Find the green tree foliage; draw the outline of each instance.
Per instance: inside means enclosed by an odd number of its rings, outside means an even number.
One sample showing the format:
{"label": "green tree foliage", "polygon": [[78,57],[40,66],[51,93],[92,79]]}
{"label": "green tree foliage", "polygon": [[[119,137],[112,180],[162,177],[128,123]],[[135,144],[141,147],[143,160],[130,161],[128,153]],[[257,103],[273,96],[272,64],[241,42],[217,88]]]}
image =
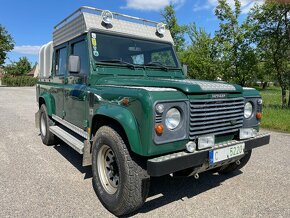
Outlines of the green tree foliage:
{"label": "green tree foliage", "polygon": [[19,61],[11,63],[12,64],[7,65],[4,67],[4,71],[9,75],[16,76],[24,75],[30,72],[32,68],[31,69],[31,64],[27,58],[28,57],[23,57],[19,59]]}
{"label": "green tree foliage", "polygon": [[254,73],[257,68],[257,60],[255,50],[251,48],[251,44],[247,37],[249,33],[248,32],[248,27],[245,23],[239,24],[238,19],[241,13],[241,5],[239,0],[234,0],[235,6],[233,10],[229,4],[226,0],[219,0],[215,12],[215,14],[220,21],[219,28],[214,38],[216,42],[216,47],[219,53],[220,59],[222,62],[222,69],[223,79],[228,81],[232,81],[244,86],[248,80],[249,82],[253,77]]}
{"label": "green tree foliage", "polygon": [[[257,50],[260,52],[262,60],[267,65],[268,71],[272,71],[275,73],[275,77],[278,81],[281,87],[282,101],[282,106],[285,107],[287,102],[286,95],[286,89],[290,87],[289,80],[290,68],[289,70],[290,52],[290,25],[289,21],[290,17],[290,3],[273,3],[272,1],[268,1],[263,5],[254,7],[250,13],[248,19],[249,26],[251,27],[251,35],[254,41],[257,45]],[[290,107],[290,100],[287,105]]]}
{"label": "green tree foliage", "polygon": [[257,79],[262,82],[262,86],[263,90],[264,88],[265,90],[268,85],[270,81],[271,83],[274,79],[273,71],[272,70],[270,66],[269,67],[270,63],[269,62],[261,61],[261,60],[260,56],[258,59],[259,62],[257,66],[257,70],[255,74],[256,78]]}
{"label": "green tree foliage", "polygon": [[189,76],[192,78],[199,79],[215,80],[222,75],[220,75],[220,62],[217,58],[214,40],[210,36],[204,29],[198,29],[195,23],[191,23],[188,27],[187,33],[190,39],[190,45],[182,52],[180,56],[181,62],[186,64],[188,67]]}
{"label": "green tree foliage", "polygon": [[166,25],[166,26],[170,31],[174,41],[176,50],[178,52],[182,50],[184,46],[185,39],[184,38],[184,34],[186,31],[186,26],[180,25],[178,24],[175,11],[173,5],[168,5],[170,6],[166,6],[164,10],[161,13],[162,17],[164,18],[164,22]]}
{"label": "green tree foliage", "polygon": [[18,87],[21,86],[34,86],[37,82],[38,78],[36,78],[29,76],[20,76],[14,77],[9,75],[5,75],[2,80],[3,84],[7,85],[8,86]]}
{"label": "green tree foliage", "polygon": [[11,36],[1,24],[0,25],[0,65],[1,67],[4,63],[6,58],[7,52],[11,51],[14,47],[14,43],[12,38]]}

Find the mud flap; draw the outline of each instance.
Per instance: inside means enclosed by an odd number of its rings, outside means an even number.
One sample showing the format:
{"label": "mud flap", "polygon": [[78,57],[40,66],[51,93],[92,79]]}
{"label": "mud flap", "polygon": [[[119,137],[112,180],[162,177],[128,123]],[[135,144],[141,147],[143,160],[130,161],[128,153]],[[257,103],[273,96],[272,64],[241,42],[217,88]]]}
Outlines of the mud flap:
{"label": "mud flap", "polygon": [[85,140],[84,142],[83,157],[82,166],[90,166],[92,163],[91,145],[91,144],[90,140]]}
{"label": "mud flap", "polygon": [[39,129],[40,116],[40,112],[39,110],[36,114],[35,112],[35,128]]}

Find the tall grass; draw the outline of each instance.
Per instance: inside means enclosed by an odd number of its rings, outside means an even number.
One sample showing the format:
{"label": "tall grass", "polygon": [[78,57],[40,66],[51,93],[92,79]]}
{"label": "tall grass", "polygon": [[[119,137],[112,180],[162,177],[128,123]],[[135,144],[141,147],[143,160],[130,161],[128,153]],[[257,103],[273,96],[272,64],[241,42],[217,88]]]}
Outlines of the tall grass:
{"label": "tall grass", "polygon": [[[264,90],[257,88],[261,93],[263,100],[263,117],[261,123],[261,127],[264,128],[282,131],[285,132],[290,132],[290,109],[284,108],[281,107],[281,89],[278,87],[269,87]],[[287,92],[287,100],[289,97],[289,92]]]}

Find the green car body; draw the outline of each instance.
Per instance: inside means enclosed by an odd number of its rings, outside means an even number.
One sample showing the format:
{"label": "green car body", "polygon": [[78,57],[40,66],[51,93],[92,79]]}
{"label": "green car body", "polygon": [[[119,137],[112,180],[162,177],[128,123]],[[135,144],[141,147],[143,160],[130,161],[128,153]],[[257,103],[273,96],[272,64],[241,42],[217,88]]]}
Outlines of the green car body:
{"label": "green car body", "polygon": [[[172,139],[172,142],[159,144],[154,144],[154,120],[153,116],[154,106],[157,102],[170,102],[181,101],[187,104],[190,100],[199,99],[212,99],[212,94],[220,93],[226,94],[227,98],[248,97],[260,99],[260,93],[254,89],[244,89],[238,85],[233,85],[235,90],[229,91],[224,91],[219,89],[208,91],[202,90],[200,86],[188,83],[181,68],[165,70],[148,68],[138,68],[132,69],[125,66],[97,64],[94,60],[91,56],[88,76],[85,79],[73,73],[58,77],[52,71],[52,76],[48,79],[40,80],[37,84],[37,98],[39,102],[45,102],[50,116],[54,114],[65,119],[87,132],[90,128],[90,140],[96,131],[95,126],[98,122],[99,117],[117,122],[124,130],[128,139],[131,150],[142,156],[154,156],[179,151],[185,149],[185,145],[189,140],[188,136],[181,140],[176,140]],[[221,142],[233,139],[235,134],[233,134],[221,137],[217,137],[217,142]],[[90,32],[85,37],[87,48],[87,52],[90,53]],[[124,98],[130,99],[128,105],[123,105],[119,102]],[[93,93],[93,104],[90,105],[90,97]],[[151,91],[145,87],[157,88]],[[220,84],[224,82],[212,82],[212,84]],[[161,88],[167,89],[168,88],[173,90],[165,91]],[[156,91],[160,87],[161,91]],[[258,124],[253,127],[258,128]],[[187,125],[183,128],[189,128]]]}
{"label": "green car body", "polygon": [[[150,177],[162,176],[168,174],[176,175],[180,174],[193,175],[197,178],[199,173],[210,170],[220,173],[226,173],[241,169],[250,159],[252,149],[269,143],[270,138],[269,134],[258,134],[262,112],[262,100],[258,91],[252,88],[246,88],[221,81],[203,81],[186,78],[187,73],[178,61],[171,35],[164,24],[89,7],[82,7],[57,25],[53,34],[53,41],[42,47],[40,51],[40,78],[36,86],[36,94],[39,110],[36,114],[36,123],[40,129],[40,135],[44,144],[49,145],[57,143],[57,137],[83,155],[83,166],[92,165],[93,187],[102,204],[110,211],[117,216],[131,213],[142,206],[149,192]],[[113,15],[125,18],[116,20],[112,23]],[[87,9],[93,13],[81,12]]]}

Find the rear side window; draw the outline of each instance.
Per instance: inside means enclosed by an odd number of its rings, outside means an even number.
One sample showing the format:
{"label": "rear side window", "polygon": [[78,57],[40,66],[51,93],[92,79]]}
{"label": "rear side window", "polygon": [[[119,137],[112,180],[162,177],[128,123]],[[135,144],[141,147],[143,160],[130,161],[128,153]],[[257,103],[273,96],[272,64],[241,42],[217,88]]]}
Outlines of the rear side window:
{"label": "rear side window", "polygon": [[72,45],[72,55],[75,55],[80,57],[80,73],[83,74],[88,74],[89,68],[89,60],[87,48],[86,43],[83,39],[82,41],[77,42],[73,44]]}
{"label": "rear side window", "polygon": [[56,58],[55,71],[55,75],[58,76],[62,76],[66,75],[67,69],[67,48],[65,47],[63,48],[57,49],[56,52]]}

